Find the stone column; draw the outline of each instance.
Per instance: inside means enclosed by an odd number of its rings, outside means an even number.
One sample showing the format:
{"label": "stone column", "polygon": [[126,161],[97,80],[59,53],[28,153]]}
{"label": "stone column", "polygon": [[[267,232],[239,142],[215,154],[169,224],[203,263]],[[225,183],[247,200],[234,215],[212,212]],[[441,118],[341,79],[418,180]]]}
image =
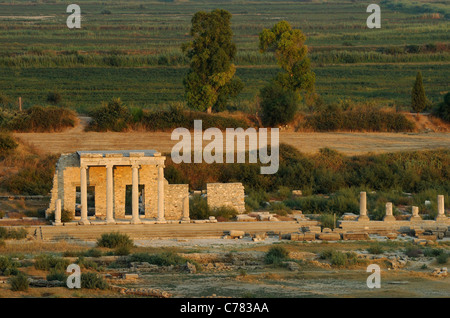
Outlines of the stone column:
{"label": "stone column", "polygon": [[88,217],[87,195],[87,166],[82,165],[84,166],[80,166],[80,180],[81,202],[81,220],[80,218],[79,224],[84,225],[90,224]]}
{"label": "stone column", "polygon": [[444,195],[438,195],[437,198],[438,214],[436,218],[436,221],[440,220],[444,220],[446,219],[445,212],[444,199]]}
{"label": "stone column", "polygon": [[139,216],[139,165],[133,163],[132,168],[132,216],[131,223],[134,224],[140,224],[141,222]]}
{"label": "stone column", "polygon": [[386,214],[383,220],[386,221],[395,221],[395,217],[393,215],[393,206],[391,202],[387,202],[386,205]]}
{"label": "stone column", "polygon": [[360,192],[360,216],[358,217],[358,221],[368,221],[369,219],[367,215],[366,200],[366,192]]}
{"label": "stone column", "polygon": [[61,225],[61,199],[57,199],[55,205],[55,218],[54,225]]}
{"label": "stone column", "polygon": [[183,198],[183,213],[182,220],[180,220],[184,223],[188,223],[190,222],[189,209],[189,196],[187,196]]}
{"label": "stone column", "polygon": [[416,206],[412,206],[412,215],[410,219],[410,221],[416,221],[421,220],[421,217],[419,215],[419,208]]}
{"label": "stone column", "polygon": [[165,223],[164,204],[164,165],[159,164],[161,165],[157,165],[158,171],[158,200],[157,223]]}
{"label": "stone column", "polygon": [[114,215],[114,198],[113,171],[113,167],[115,167],[111,164],[107,164],[106,167],[106,223],[109,224],[115,224]]}

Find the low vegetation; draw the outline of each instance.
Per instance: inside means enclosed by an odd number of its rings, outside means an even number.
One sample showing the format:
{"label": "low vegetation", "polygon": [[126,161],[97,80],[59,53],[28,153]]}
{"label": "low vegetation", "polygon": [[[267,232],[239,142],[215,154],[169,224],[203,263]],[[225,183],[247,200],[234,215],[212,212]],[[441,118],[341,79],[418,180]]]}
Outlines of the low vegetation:
{"label": "low vegetation", "polygon": [[123,234],[119,232],[112,232],[110,233],[106,233],[102,234],[100,238],[97,241],[97,246],[99,247],[114,248],[122,247],[126,247],[130,248],[134,246],[134,242],[133,241],[127,234]]}
{"label": "low vegetation", "polygon": [[76,113],[67,109],[54,106],[43,107],[41,106],[33,106],[22,111],[12,111],[4,109],[0,110],[0,128],[10,131],[21,132],[58,132],[70,127],[74,127],[77,121]]}
{"label": "low vegetation", "polygon": [[264,261],[265,261],[265,264],[281,265],[282,262],[287,260],[288,259],[289,253],[283,246],[275,246],[270,248],[268,252],[266,253]]}

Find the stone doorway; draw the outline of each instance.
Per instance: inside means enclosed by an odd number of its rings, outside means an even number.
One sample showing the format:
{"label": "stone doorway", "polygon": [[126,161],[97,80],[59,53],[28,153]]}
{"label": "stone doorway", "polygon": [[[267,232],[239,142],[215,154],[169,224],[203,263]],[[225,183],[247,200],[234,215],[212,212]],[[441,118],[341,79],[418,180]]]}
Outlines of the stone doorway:
{"label": "stone doorway", "polygon": [[[95,216],[95,186],[88,186],[87,189],[87,194],[88,212],[88,216]],[[81,216],[81,190],[80,186],[76,186],[76,195],[75,212],[75,216]]]}
{"label": "stone doorway", "polygon": [[[131,216],[132,214],[132,185],[126,185],[126,189],[125,208],[125,215],[127,215]],[[145,185],[141,184],[139,184],[139,214],[140,215],[144,216],[145,214]]]}

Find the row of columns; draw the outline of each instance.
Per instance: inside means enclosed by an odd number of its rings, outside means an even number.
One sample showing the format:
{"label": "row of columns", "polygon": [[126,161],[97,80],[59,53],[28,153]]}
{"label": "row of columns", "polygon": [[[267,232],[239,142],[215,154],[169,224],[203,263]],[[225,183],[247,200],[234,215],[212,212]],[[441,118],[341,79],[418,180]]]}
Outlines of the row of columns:
{"label": "row of columns", "polygon": [[[111,224],[115,223],[114,214],[114,201],[113,170],[114,164],[106,164],[106,223]],[[132,164],[132,215],[131,224],[140,224],[141,222],[139,215],[139,170],[140,166],[137,164]],[[78,224],[85,225],[90,224],[88,217],[87,194],[87,171],[88,167],[85,165],[80,165],[80,180],[81,202],[81,218]],[[158,203],[157,222],[161,223],[165,223],[164,208],[164,165],[157,165],[158,172],[157,197]]]}
{"label": "row of columns", "polygon": [[[367,201],[366,192],[360,192],[360,215],[358,219],[360,221],[368,221],[369,219],[367,212]],[[446,219],[445,213],[444,200],[444,195],[437,195],[438,214],[435,220],[442,220]],[[391,202],[386,202],[386,214],[384,220],[387,221],[393,221],[396,219],[393,215],[393,206]],[[419,208],[416,206],[412,206],[412,219],[420,218],[419,213]]]}

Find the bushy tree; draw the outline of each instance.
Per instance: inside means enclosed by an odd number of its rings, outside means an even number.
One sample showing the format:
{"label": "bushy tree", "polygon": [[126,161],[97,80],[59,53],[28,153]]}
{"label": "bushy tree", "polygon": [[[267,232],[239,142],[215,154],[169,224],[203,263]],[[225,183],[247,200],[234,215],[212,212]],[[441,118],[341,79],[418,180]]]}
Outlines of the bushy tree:
{"label": "bushy tree", "polygon": [[450,92],[444,96],[444,101],[438,104],[433,110],[433,114],[438,117],[439,117],[448,122],[450,122]]}
{"label": "bushy tree", "polygon": [[103,103],[101,107],[90,112],[92,119],[87,130],[107,131],[107,130],[119,132],[129,129],[129,124],[131,120],[131,114],[127,106],[123,104],[120,98],[114,98],[109,102],[107,104]]}
{"label": "bushy tree", "polygon": [[[259,36],[259,47],[261,53],[268,52],[274,52],[279,65],[283,71],[279,73],[273,80],[271,85],[279,86],[273,89],[280,93],[283,92],[279,97],[283,96],[291,101],[293,100],[289,91],[297,95],[297,101],[300,101],[302,97],[307,97],[314,95],[315,73],[311,70],[310,61],[307,55],[308,49],[304,43],[306,39],[301,30],[293,29],[287,21],[280,21],[270,29],[264,29]],[[290,121],[295,113],[296,109],[292,112],[292,104],[287,104],[280,101],[277,108],[278,111],[286,113],[280,122],[278,118],[272,121],[281,124]],[[261,90],[262,104],[272,104],[276,101],[267,94],[267,88]],[[263,108],[263,117],[267,118],[273,116],[280,116],[268,108]],[[263,100],[266,98],[270,99],[267,103]]]}
{"label": "bushy tree", "polygon": [[412,89],[411,97],[412,99],[411,104],[412,108],[417,114],[424,110],[426,108],[427,104],[427,99],[425,93],[425,91],[423,85],[422,75],[420,71],[419,71],[416,76],[416,80]]}
{"label": "bushy tree", "polygon": [[263,124],[266,126],[275,126],[289,122],[293,117],[297,111],[299,99],[297,93],[289,89],[285,88],[276,81],[272,81],[271,83],[263,88],[260,93],[261,98],[262,118]]}
{"label": "bushy tree", "polygon": [[235,97],[242,90],[243,85],[239,78],[235,77],[236,68],[232,62],[236,54],[236,47],[232,40],[233,33],[230,26],[231,14],[225,10],[217,9],[209,13],[202,11],[198,12],[193,16],[190,34],[194,39],[190,42],[183,44],[182,49],[187,58],[190,60],[190,68],[187,75],[184,80],[185,96],[188,106],[193,109],[210,113],[212,109],[219,110],[223,109],[226,105],[227,101],[230,97]]}

